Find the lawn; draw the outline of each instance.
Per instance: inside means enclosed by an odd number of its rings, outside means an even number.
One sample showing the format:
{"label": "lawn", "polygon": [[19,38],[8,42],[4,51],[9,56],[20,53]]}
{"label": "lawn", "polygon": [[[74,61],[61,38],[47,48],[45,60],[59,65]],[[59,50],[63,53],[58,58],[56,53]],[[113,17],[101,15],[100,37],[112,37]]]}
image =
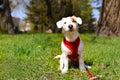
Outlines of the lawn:
{"label": "lawn", "polygon": [[[54,59],[54,56],[61,54],[61,50],[60,45],[61,45],[61,41],[63,38],[63,34],[52,34],[40,33],[37,33],[33,34],[20,34],[16,35],[0,34],[0,80],[88,80],[89,78],[88,74],[86,72],[82,72],[77,68],[70,68],[67,74],[64,74],[64,75],[57,71],[57,70],[59,66],[59,59]],[[84,42],[85,48],[84,57],[86,64],[92,65],[90,66],[93,67],[89,70],[93,73],[93,75],[99,76],[97,80],[120,80],[120,37],[97,37],[95,38],[97,39],[93,40],[94,35],[92,34],[81,34],[80,36]]]}

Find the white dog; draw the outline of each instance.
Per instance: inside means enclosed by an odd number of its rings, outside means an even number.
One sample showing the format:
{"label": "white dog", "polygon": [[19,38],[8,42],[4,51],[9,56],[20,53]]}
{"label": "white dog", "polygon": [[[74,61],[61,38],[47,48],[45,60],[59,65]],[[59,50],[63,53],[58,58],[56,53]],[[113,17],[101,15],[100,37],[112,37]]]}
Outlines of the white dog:
{"label": "white dog", "polygon": [[82,22],[81,18],[73,16],[71,17],[62,18],[60,21],[59,20],[56,24],[58,28],[62,28],[63,29],[64,37],[64,38],[61,45],[62,53],[62,54],[55,57],[56,58],[60,58],[60,68],[59,68],[62,73],[66,73],[68,71],[69,63],[72,61],[78,60],[79,64],[79,69],[80,67],[81,71],[86,71],[86,69],[84,63],[84,53],[83,55],[84,50],[84,46],[82,41],[80,37],[79,39],[78,26],[78,24],[82,24]]}

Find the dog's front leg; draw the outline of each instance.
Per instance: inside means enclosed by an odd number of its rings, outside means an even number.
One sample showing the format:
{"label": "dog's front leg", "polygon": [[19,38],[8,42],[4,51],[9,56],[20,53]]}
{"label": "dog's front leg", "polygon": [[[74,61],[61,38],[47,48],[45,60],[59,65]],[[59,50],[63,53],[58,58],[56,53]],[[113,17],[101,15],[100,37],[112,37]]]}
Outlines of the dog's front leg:
{"label": "dog's front leg", "polygon": [[79,66],[80,70],[84,72],[85,70],[86,72],[86,69],[84,63],[84,55],[82,50],[79,54]]}
{"label": "dog's front leg", "polygon": [[62,55],[61,54],[60,61],[60,68],[59,68],[61,72],[63,70],[64,66],[64,60]]}
{"label": "dog's front leg", "polygon": [[68,69],[68,65],[69,67],[68,62],[69,64],[68,60],[68,56],[64,53],[62,55],[63,62],[63,66],[61,66],[62,69],[62,67],[64,68],[60,71],[63,73],[67,73]]}

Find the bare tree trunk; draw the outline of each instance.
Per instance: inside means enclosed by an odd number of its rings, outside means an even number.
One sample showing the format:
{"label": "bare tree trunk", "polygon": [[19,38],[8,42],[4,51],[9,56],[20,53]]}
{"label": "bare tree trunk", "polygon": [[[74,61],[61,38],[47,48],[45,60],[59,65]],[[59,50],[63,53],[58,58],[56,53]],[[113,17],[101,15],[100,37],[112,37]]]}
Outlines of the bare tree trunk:
{"label": "bare tree trunk", "polygon": [[45,0],[47,7],[47,16],[50,18],[52,18],[52,12],[50,0]]}
{"label": "bare tree trunk", "polygon": [[[50,0],[45,0],[47,6],[47,15],[49,19],[49,22],[51,25],[49,25],[49,28],[52,29],[52,32],[56,32],[54,31],[55,25],[54,25],[55,24],[54,22],[56,22],[53,20],[53,15],[52,15],[52,8],[51,8],[51,3]],[[44,27],[43,29],[45,29]],[[54,24],[53,23],[54,23]]]}
{"label": "bare tree trunk", "polygon": [[[73,5],[71,0],[60,0],[60,10],[59,8],[60,14],[59,12],[60,16],[60,20],[62,17],[66,17],[74,15],[73,14]],[[69,9],[68,10],[68,8],[69,8]]]}
{"label": "bare tree trunk", "polygon": [[120,0],[103,0],[102,7],[102,9],[99,21],[98,22],[98,27],[96,31],[97,36],[98,35],[105,36],[120,36]]}
{"label": "bare tree trunk", "polygon": [[10,7],[9,2],[9,0],[3,0],[3,4],[4,6],[3,11],[0,12],[0,21],[1,23],[0,24],[3,24],[1,26],[5,28],[7,28],[7,31],[9,34],[13,34],[14,32],[14,28],[13,30],[14,25],[12,20]]}

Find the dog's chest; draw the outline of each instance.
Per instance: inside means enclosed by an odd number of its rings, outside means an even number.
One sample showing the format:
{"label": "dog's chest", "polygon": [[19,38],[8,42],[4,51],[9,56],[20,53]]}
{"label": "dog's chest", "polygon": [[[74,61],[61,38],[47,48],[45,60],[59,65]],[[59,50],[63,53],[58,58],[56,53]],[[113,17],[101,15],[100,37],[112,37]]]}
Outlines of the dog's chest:
{"label": "dog's chest", "polygon": [[63,44],[70,50],[71,54],[68,55],[69,59],[73,60],[77,58],[78,56],[78,48],[80,44],[80,38],[78,37],[75,41],[71,42],[67,41],[64,37],[63,42]]}

